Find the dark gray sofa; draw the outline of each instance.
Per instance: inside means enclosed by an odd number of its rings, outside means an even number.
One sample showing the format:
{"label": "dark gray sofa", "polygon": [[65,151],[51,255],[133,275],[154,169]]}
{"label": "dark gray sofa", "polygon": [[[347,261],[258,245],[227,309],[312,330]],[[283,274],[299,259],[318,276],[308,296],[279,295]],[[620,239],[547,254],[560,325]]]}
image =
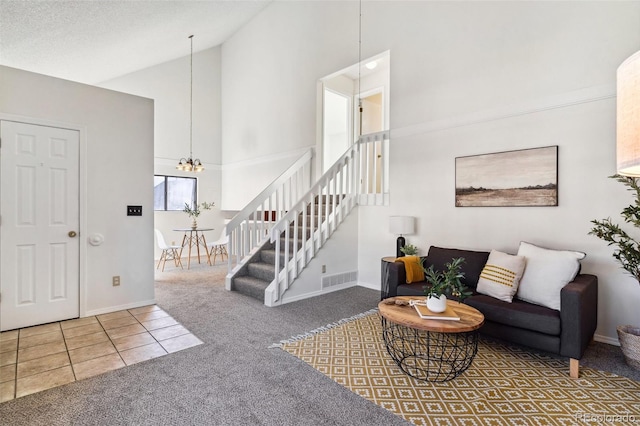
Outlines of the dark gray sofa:
{"label": "dark gray sofa", "polygon": [[[570,375],[577,378],[579,374],[579,360],[593,337],[597,323],[598,280],[596,276],[587,274],[579,274],[561,290],[561,307],[560,311],[522,301],[516,298],[510,303],[486,295],[480,294],[475,291],[481,272],[487,261],[490,252],[463,250],[437,247],[431,246],[427,256],[423,258],[425,269],[432,265],[437,270],[445,270],[445,264],[458,257],[466,258],[462,268],[466,276],[462,282],[474,292],[463,302],[478,309],[486,318],[480,332],[489,336],[549,352],[570,358]],[[404,262],[383,262],[382,279],[382,298],[404,295],[424,295],[423,288],[428,282],[407,284]]]}

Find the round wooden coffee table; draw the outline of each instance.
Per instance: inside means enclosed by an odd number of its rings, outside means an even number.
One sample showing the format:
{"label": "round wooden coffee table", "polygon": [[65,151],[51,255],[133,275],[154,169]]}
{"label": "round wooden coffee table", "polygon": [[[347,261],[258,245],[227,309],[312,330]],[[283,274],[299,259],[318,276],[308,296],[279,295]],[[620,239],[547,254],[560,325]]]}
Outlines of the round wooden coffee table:
{"label": "round wooden coffee table", "polygon": [[[475,308],[458,302],[447,301],[448,306],[452,308],[461,320],[433,320],[420,318],[413,306],[388,304],[383,299],[378,306],[382,320],[383,338],[389,354],[403,372],[417,379],[433,382],[443,382],[453,379],[469,368],[478,350],[478,331],[484,322],[484,316]],[[394,299],[405,300],[419,300],[424,301],[426,297],[408,296],[398,296]]]}

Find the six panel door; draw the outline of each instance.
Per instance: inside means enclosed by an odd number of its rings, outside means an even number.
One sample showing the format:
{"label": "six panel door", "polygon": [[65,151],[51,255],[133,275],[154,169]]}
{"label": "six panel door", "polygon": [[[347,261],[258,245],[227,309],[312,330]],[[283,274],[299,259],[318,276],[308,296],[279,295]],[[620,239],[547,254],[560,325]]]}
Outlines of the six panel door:
{"label": "six panel door", "polygon": [[8,121],[0,121],[1,150],[0,165],[0,331],[79,317],[79,131]]}

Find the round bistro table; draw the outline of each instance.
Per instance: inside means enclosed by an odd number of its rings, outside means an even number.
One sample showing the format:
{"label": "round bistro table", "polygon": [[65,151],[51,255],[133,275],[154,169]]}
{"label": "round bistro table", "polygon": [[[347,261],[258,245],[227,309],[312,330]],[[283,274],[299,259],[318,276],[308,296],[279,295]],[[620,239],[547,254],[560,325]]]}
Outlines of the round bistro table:
{"label": "round bistro table", "polygon": [[[453,379],[469,368],[478,350],[478,331],[484,322],[484,315],[473,307],[457,302],[448,300],[447,303],[461,320],[433,320],[420,318],[413,306],[392,304],[386,304],[383,299],[378,306],[381,317],[383,338],[390,356],[404,373],[417,379],[433,382],[443,382]],[[406,296],[398,296],[394,299],[424,301],[426,297]]]}

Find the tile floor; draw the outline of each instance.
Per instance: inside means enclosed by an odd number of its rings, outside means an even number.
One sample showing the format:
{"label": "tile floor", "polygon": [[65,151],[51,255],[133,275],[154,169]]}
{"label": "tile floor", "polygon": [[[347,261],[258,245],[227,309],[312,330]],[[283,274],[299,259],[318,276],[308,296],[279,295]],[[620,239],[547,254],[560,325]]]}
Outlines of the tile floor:
{"label": "tile floor", "polygon": [[6,401],[127,366],[203,343],[158,306],[151,305],[143,307],[84,318],[53,323],[0,333],[0,402]]}

